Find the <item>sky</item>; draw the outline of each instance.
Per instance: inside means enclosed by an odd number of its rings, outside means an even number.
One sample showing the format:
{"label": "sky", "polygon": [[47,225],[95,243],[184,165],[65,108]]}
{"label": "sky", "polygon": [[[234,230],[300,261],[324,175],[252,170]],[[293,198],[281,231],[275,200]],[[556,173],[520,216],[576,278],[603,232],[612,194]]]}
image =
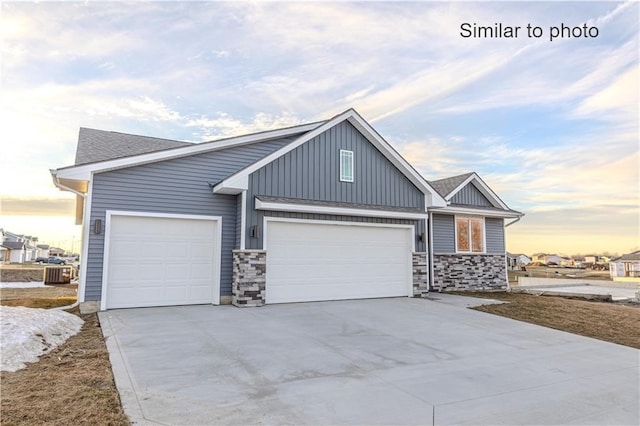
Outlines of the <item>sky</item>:
{"label": "sky", "polygon": [[41,242],[79,251],[81,231],[74,223],[74,196],[54,188],[49,170],[73,164],[79,126],[196,142],[325,119],[353,107],[429,181],[474,171],[511,207],[526,215],[507,229],[507,250],[516,253],[626,253],[640,248],[639,104],[640,4],[636,2],[201,2],[1,2],[0,229],[37,236]]}

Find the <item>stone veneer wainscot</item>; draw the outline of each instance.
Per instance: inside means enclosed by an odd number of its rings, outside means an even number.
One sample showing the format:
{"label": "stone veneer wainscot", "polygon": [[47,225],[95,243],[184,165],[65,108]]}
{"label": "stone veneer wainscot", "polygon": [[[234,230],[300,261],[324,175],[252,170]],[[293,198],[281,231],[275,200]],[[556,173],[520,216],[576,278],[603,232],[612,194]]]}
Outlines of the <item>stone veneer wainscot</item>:
{"label": "stone veneer wainscot", "polygon": [[437,291],[458,290],[481,290],[506,289],[507,285],[505,255],[479,254],[436,254],[433,258],[433,290]]}
{"label": "stone veneer wainscot", "polygon": [[413,296],[416,297],[424,297],[428,296],[429,289],[428,260],[428,254],[424,252],[415,252],[412,254]]}
{"label": "stone veneer wainscot", "polygon": [[266,257],[266,251],[262,250],[233,250],[232,301],[233,305],[239,307],[252,307],[263,306],[265,302]]}

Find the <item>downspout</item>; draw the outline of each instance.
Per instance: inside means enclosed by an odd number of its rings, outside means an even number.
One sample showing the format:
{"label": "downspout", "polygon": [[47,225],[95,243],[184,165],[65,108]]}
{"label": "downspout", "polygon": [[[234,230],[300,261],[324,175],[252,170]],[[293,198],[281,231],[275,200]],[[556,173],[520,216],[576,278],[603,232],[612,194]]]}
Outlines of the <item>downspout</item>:
{"label": "downspout", "polygon": [[504,226],[505,228],[514,224],[521,220],[521,218],[525,215],[523,214],[516,218],[511,222],[508,223]]}

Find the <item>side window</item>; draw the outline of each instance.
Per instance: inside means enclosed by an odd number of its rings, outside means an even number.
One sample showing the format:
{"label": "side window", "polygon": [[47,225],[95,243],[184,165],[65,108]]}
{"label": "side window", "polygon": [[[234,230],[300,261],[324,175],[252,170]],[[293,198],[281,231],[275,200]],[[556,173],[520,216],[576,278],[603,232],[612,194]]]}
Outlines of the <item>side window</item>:
{"label": "side window", "polygon": [[484,226],[484,219],[480,217],[470,217],[458,216],[456,219],[456,252],[463,252],[484,253],[484,248],[485,233]]}
{"label": "side window", "polygon": [[353,151],[344,150],[340,150],[340,181],[345,182],[353,182],[354,163],[353,160]]}

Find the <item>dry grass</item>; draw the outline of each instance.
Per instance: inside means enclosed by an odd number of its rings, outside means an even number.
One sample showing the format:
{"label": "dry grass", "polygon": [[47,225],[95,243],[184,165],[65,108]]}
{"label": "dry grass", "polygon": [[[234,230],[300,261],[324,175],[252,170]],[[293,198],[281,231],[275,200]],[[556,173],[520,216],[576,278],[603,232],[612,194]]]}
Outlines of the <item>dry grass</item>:
{"label": "dry grass", "polygon": [[569,299],[561,297],[540,296],[518,293],[497,292],[493,293],[471,292],[466,292],[457,294],[502,300],[510,302],[506,304],[480,306],[473,309],[568,332],[640,349],[640,307],[620,304]]}
{"label": "dry grass", "polygon": [[38,308],[47,309],[68,306],[76,302],[77,298],[75,296],[71,297],[40,298],[20,298],[5,300],[1,300],[0,304],[4,306],[21,306],[31,308]]}
{"label": "dry grass", "polygon": [[[29,288],[4,288],[0,289],[0,301],[4,304],[8,304],[4,302],[15,300],[44,299],[59,298],[63,297],[68,298],[75,298],[77,294],[77,285],[68,284],[66,285],[60,285]],[[26,306],[24,305],[9,305],[12,306]]]}
{"label": "dry grass", "polygon": [[7,282],[32,282],[36,281],[43,282],[44,266],[34,266],[32,267],[14,268],[2,267],[0,270],[0,281]]}
{"label": "dry grass", "polygon": [[92,425],[96,424],[111,425],[126,425],[130,424],[122,409],[113,378],[106,348],[96,314],[81,316],[85,322],[80,332],[50,353],[41,357],[39,362],[30,364],[24,369],[13,373],[1,372],[1,425]]}

